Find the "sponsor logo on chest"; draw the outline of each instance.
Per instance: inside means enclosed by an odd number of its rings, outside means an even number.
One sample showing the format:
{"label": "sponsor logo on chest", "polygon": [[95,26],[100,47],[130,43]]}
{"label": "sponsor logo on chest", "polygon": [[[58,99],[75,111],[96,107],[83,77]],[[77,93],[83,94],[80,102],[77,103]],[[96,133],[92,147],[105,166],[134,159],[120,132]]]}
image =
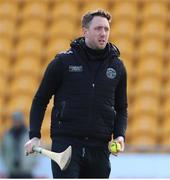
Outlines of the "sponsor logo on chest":
{"label": "sponsor logo on chest", "polygon": [[69,72],[83,72],[83,66],[79,65],[81,66],[77,66],[69,65]]}

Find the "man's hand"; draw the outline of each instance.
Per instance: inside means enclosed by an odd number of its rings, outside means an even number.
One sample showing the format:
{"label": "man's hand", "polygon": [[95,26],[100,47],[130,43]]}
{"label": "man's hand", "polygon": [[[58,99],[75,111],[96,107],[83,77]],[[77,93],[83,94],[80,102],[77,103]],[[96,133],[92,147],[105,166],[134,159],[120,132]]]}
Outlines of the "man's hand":
{"label": "man's hand", "polygon": [[36,137],[35,137],[31,139],[25,144],[24,148],[25,146],[26,155],[28,155],[35,152],[33,152],[33,147],[35,146],[37,146],[35,147],[40,146],[40,139]]}
{"label": "man's hand", "polygon": [[120,152],[123,152],[125,147],[124,138],[125,137],[120,136],[115,139],[113,140],[116,142],[120,143],[121,147]]}
{"label": "man's hand", "polygon": [[108,150],[114,155],[117,156],[119,152],[123,152],[125,147],[124,138],[125,137],[120,136],[115,139],[112,139],[109,143],[109,147],[111,143],[115,142],[120,143],[121,147],[121,148],[118,153],[113,153],[109,150],[111,149]]}

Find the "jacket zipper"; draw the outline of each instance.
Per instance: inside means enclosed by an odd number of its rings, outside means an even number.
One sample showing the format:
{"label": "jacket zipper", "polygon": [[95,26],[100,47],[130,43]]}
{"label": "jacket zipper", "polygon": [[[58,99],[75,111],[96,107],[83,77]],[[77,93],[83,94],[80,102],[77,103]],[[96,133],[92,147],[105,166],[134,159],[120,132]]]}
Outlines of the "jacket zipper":
{"label": "jacket zipper", "polygon": [[95,102],[94,104],[95,96],[95,82],[92,82],[92,101],[91,106],[90,119],[90,124],[92,124],[94,117],[94,108]]}

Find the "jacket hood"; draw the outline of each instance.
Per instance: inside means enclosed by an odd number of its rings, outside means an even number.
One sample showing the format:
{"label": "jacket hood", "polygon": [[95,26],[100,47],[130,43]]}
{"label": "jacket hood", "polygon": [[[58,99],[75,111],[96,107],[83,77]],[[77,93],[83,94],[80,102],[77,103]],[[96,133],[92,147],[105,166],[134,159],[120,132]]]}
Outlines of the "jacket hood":
{"label": "jacket hood", "polygon": [[[70,48],[77,49],[82,49],[83,47],[84,41],[85,41],[84,37],[81,37],[77,38],[71,42],[70,46],[72,47]],[[119,57],[120,56],[120,52],[118,48],[113,44],[109,42],[108,41],[108,46],[109,48],[108,49],[110,53],[112,53],[113,56]]]}

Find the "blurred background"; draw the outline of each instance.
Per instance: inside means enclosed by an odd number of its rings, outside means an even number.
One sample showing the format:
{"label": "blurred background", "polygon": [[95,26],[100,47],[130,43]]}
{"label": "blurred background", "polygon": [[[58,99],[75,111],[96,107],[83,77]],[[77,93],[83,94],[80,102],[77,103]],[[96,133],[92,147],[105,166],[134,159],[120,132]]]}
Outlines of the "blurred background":
{"label": "blurred background", "polygon": [[[126,66],[128,74],[128,86],[129,118],[126,142],[126,148],[125,153],[116,158],[111,156],[112,168],[111,177],[153,177],[170,178],[170,12],[170,0],[0,0],[0,143],[7,132],[13,125],[13,113],[20,111],[23,113],[25,125],[28,127],[29,119],[29,113],[32,100],[47,65],[54,57],[58,52],[66,50],[73,39],[81,35],[81,17],[87,11],[102,8],[109,11],[112,15],[110,41],[116,45],[120,50],[121,54],[121,58]],[[38,157],[33,170],[35,177],[51,177],[50,166],[49,159]],[[51,101],[47,109],[42,129],[42,140],[45,147],[50,148],[51,143],[49,138],[50,122],[50,115],[52,104]],[[3,154],[0,155],[0,177],[7,177],[7,168],[3,161]]]}

